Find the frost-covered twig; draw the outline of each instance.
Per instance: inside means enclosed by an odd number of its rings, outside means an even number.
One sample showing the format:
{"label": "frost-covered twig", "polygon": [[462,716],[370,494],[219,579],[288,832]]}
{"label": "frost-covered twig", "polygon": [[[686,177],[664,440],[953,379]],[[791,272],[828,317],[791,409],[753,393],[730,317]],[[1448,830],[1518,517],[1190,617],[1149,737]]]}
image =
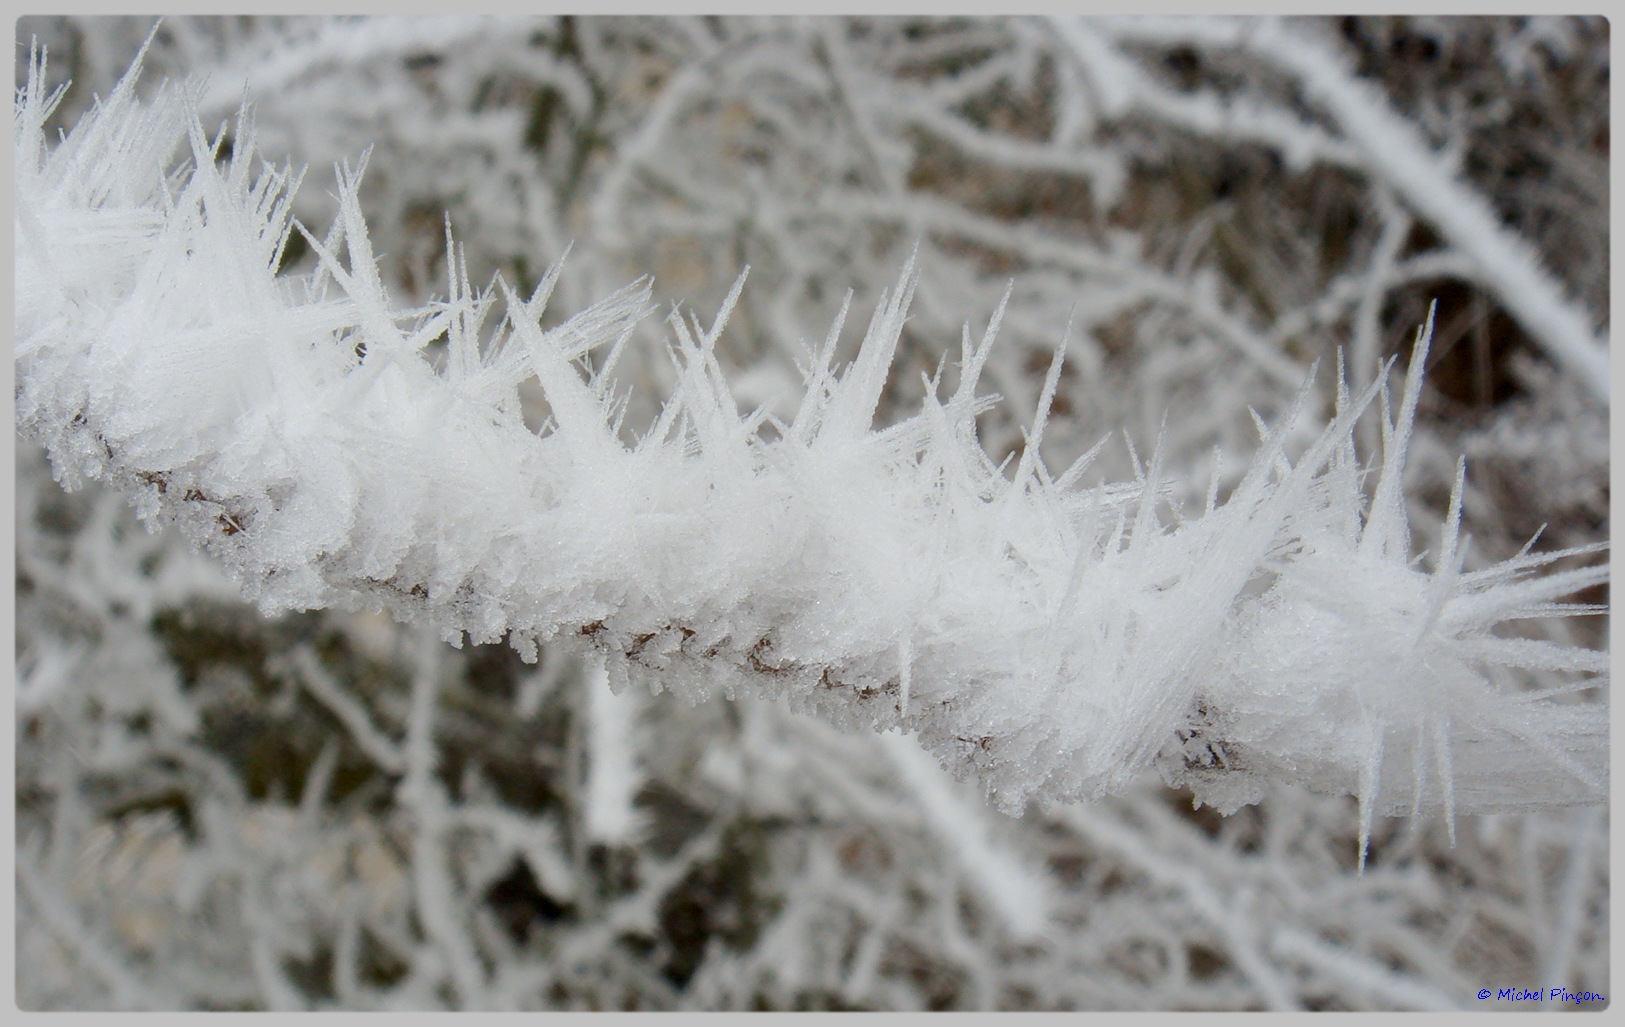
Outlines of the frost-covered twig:
{"label": "frost-covered twig", "polygon": [[837,197],[842,205],[882,222],[897,221],[946,236],[1021,253],[1029,259],[1042,259],[1114,282],[1126,295],[1159,301],[1184,312],[1216,338],[1228,344],[1280,386],[1291,389],[1301,388],[1305,371],[1214,302],[1215,297],[1124,255],[1107,252],[1074,241],[1058,239],[1031,225],[1010,225],[927,197],[915,196],[883,201],[856,195]]}
{"label": "frost-covered twig", "polygon": [[406,770],[407,762],[399,746],[374,724],[370,715],[357,699],[345,693],[308,647],[302,647],[289,654],[289,660],[299,682],[340,721],[356,746],[381,769],[399,775]]}
{"label": "frost-covered twig", "polygon": [[[1112,20],[1107,31],[1122,38],[1193,42],[1206,46],[1239,48],[1295,77],[1309,100],[1322,108],[1359,154],[1364,170],[1392,190],[1474,264],[1477,278],[1543,348],[1606,405],[1609,401],[1610,380],[1607,338],[1597,336],[1583,308],[1569,299],[1529,246],[1505,229],[1489,204],[1457,176],[1414,127],[1392,110],[1380,94],[1354,76],[1345,58],[1309,34],[1283,26],[1277,20],[1159,19]],[[1287,144],[1287,151],[1315,152],[1316,136],[1307,133],[1300,145]],[[1083,29],[1069,28],[1069,40],[1086,38]],[[1160,98],[1160,90],[1145,95]]]}
{"label": "frost-covered twig", "polygon": [[145,1009],[160,1009],[164,1007],[163,999],[151,989],[152,980],[144,981],[141,972],[126,965],[118,952],[83,923],[65,897],[61,895],[38,866],[30,853],[20,848],[15,853],[17,879],[20,896],[38,917],[41,925],[61,942],[86,970],[105,981],[112,998],[124,1008]]}
{"label": "frost-covered twig", "polygon": [[[964,342],[957,386],[929,378],[920,413],[886,428],[873,424],[918,278],[911,264],[874,314],[855,362],[842,372],[833,361],[842,318],[807,364],[801,408],[787,420],[735,408],[716,352],[743,278],[710,328],[672,315],[675,388],[652,425],[627,444],[612,372],[650,293],[636,284],[546,331],[540,323],[558,268],[527,299],[503,284],[476,294],[454,254],[447,300],[401,311],[383,286],[356,198],[360,171],[339,171],[340,217],[325,239],[306,235],[319,269],[304,279],[275,272],[289,235],[289,172],[252,170],[252,123],[244,117],[223,163],[180,91],[139,104],[129,77],[57,147],[46,144],[42,69],[36,67],[16,106],[18,427],[44,442],[65,485],[100,477],[134,494],[143,517],[172,524],[221,559],[265,610],[375,604],[454,639],[507,640],[530,656],[541,642],[605,655],[612,676],[686,697],[780,696],[841,726],[906,727],[942,763],[975,775],[1011,811],[1033,797],[1073,799],[1119,790],[1152,765],[1225,811],[1257,799],[1270,779],[1359,795],[1368,828],[1375,811],[1463,812],[1599,801],[1605,793],[1606,732],[1595,706],[1563,705],[1517,691],[1524,669],[1601,674],[1602,655],[1494,634],[1519,619],[1591,611],[1558,600],[1606,579],[1604,566],[1540,575],[1561,554],[1526,555],[1481,571],[1461,572],[1458,497],[1431,573],[1414,562],[1400,485],[1426,345],[1422,334],[1395,418],[1380,379],[1317,428],[1309,390],[1263,438],[1242,482],[1197,518],[1164,509],[1160,449],[1135,481],[1086,487],[1088,455],[1058,474],[1038,455],[1062,363],[1056,355],[1021,460],[1008,477],[976,440],[977,384],[1003,310],[979,344]],[[1380,397],[1383,452],[1377,489],[1368,494],[1351,432]],[[552,415],[540,436],[520,420],[515,385],[534,376]],[[500,291],[506,316],[492,337],[481,331]],[[173,172],[169,152],[184,138],[191,165]],[[596,349],[608,353],[586,378],[575,362]],[[443,338],[448,354],[438,371],[422,354]],[[478,987],[473,969],[455,960],[460,990]]]}
{"label": "frost-covered twig", "polygon": [[1270,947],[1273,954],[1286,961],[1300,964],[1332,977],[1357,991],[1370,995],[1377,1007],[1443,1011],[1464,1009],[1468,1003],[1453,998],[1422,982],[1407,978],[1387,968],[1335,948],[1301,930],[1282,929],[1271,938]]}
{"label": "frost-covered twig", "polygon": [[1212,882],[1205,877],[1200,867],[1180,864],[1176,859],[1147,849],[1141,838],[1121,824],[1114,823],[1082,807],[1065,811],[1062,817],[1090,843],[1118,855],[1160,887],[1175,889],[1181,896],[1183,903],[1224,940],[1233,960],[1270,1009],[1278,1011],[1297,1007],[1284,976],[1268,961],[1254,921],[1240,905],[1239,897],[1225,902]]}
{"label": "frost-covered twig", "polygon": [[1281,111],[1241,100],[1229,101],[1210,93],[1183,95],[1156,82],[1146,71],[1113,48],[1107,36],[1087,21],[1073,17],[1058,17],[1052,20],[1063,41],[1083,65],[1106,114],[1119,117],[1135,108],[1163,121],[1209,138],[1224,138],[1266,145],[1280,152],[1289,166],[1302,167],[1319,162],[1340,166],[1363,167],[1360,152],[1351,145]]}
{"label": "frost-covered twig", "polygon": [[886,753],[905,784],[918,800],[927,821],[945,850],[955,858],[972,884],[979,889],[985,901],[1000,915],[1014,936],[1025,941],[1039,940],[1051,929],[1048,920],[1049,903],[1044,880],[1022,861],[1019,855],[1002,846],[988,830],[978,811],[963,810],[950,782],[927,754],[905,736],[890,733],[880,736]]}
{"label": "frost-covered twig", "polygon": [[608,672],[600,660],[590,664],[585,696],[588,739],[583,826],[586,836],[594,841],[609,843],[631,843],[637,839],[644,825],[634,803],[642,778],[638,766],[634,728],[641,705],[636,692],[627,691],[617,695],[610,690]]}
{"label": "frost-covered twig", "polygon": [[431,638],[422,639],[414,668],[411,708],[405,746],[407,771],[399,787],[399,802],[413,817],[412,872],[413,893],[423,932],[441,956],[443,970],[459,1008],[482,1008],[488,1001],[484,969],[466,929],[466,914],[457,900],[460,894],[450,868],[449,801],[442,784],[434,777],[438,751],[432,738],[443,662]]}
{"label": "frost-covered twig", "polygon": [[[300,24],[306,31],[296,34],[283,27],[262,33],[265,39],[250,37],[233,47],[226,61],[196,69],[196,77],[207,85],[197,100],[202,112],[230,111],[238,105],[244,95],[260,95],[299,87],[325,65],[360,63],[386,56],[443,54],[472,38],[504,32],[503,19],[461,15],[433,17],[394,17],[308,21]],[[171,31],[181,32],[183,41],[192,22],[178,18],[171,23]]]}
{"label": "frost-covered twig", "polygon": [[1540,968],[1544,979],[1563,985],[1572,984],[1571,963],[1580,944],[1581,925],[1585,916],[1584,906],[1591,875],[1595,872],[1596,850],[1602,848],[1603,810],[1593,809],[1584,812],[1577,820],[1578,832],[1572,843],[1567,864],[1553,899],[1549,917],[1540,933],[1544,942]]}

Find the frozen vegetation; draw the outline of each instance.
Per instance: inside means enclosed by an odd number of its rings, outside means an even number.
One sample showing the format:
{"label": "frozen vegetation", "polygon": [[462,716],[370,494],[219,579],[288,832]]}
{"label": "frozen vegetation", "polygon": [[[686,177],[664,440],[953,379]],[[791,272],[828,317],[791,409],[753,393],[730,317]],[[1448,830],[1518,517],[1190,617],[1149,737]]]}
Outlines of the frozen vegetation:
{"label": "frozen vegetation", "polygon": [[1607,421],[1606,228],[1606,120],[1576,125],[1609,69],[1584,20],[171,19],[25,19],[15,116],[18,487],[18,900],[41,927],[18,938],[20,1002],[48,1008],[1452,1008],[1505,983],[1603,990],[1607,964]]}

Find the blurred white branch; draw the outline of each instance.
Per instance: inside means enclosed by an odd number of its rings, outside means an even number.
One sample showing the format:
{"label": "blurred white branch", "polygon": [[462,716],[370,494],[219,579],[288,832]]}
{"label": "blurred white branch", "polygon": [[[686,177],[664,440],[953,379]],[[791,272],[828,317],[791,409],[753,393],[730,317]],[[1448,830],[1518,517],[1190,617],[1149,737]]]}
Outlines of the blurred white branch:
{"label": "blurred white branch", "polygon": [[[1501,226],[1499,215],[1436,154],[1417,128],[1397,114],[1372,86],[1355,78],[1345,57],[1306,32],[1289,28],[1274,19],[1234,20],[1204,18],[1130,19],[1107,21],[1104,31],[1115,38],[1240,49],[1295,77],[1311,101],[1322,108],[1359,154],[1362,170],[1388,186],[1474,265],[1474,279],[1491,292],[1553,359],[1583,383],[1602,404],[1609,404],[1610,383],[1607,341],[1597,336],[1584,309],[1567,297],[1528,244]],[[1285,151],[1314,152],[1313,134]],[[1085,31],[1073,26],[1068,37],[1082,40]]]}
{"label": "blurred white branch", "polygon": [[21,898],[34,910],[44,925],[78,961],[85,969],[101,978],[108,986],[115,1003],[124,1009],[157,1010],[166,1008],[161,980],[157,991],[152,990],[139,972],[129,967],[108,942],[96,936],[82,921],[66,899],[35,863],[33,856],[20,846],[15,853],[17,881]]}
{"label": "blurred white branch", "polygon": [[633,802],[643,779],[637,761],[637,741],[634,728],[642,703],[638,692],[625,691],[618,695],[610,690],[608,672],[600,658],[588,660],[588,680],[584,683],[588,731],[584,829],[589,839],[607,843],[633,843],[645,825]]}

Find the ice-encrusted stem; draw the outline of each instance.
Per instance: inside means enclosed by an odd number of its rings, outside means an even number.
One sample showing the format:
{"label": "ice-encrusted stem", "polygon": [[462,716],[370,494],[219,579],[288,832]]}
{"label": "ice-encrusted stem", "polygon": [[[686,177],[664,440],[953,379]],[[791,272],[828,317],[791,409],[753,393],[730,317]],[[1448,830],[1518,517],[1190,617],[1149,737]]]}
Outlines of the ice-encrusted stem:
{"label": "ice-encrusted stem", "polygon": [[[532,658],[541,642],[605,658],[612,682],[672,690],[687,698],[774,696],[845,727],[907,728],[940,763],[973,776],[1010,812],[1034,798],[1077,799],[1120,789],[1152,766],[1225,811],[1258,798],[1271,779],[1360,795],[1363,810],[1449,813],[1600,801],[1606,794],[1606,718],[1597,706],[1564,705],[1519,691],[1521,672],[1602,674],[1602,654],[1495,635],[1507,621],[1588,611],[1557,600],[1606,579],[1605,566],[1538,575],[1562,554],[1528,555],[1470,574],[1443,558],[1430,573],[1414,561],[1398,487],[1420,381],[1413,373],[1391,421],[1385,376],[1339,409],[1302,453],[1286,442],[1317,417],[1312,385],[1263,437],[1242,483],[1198,519],[1165,508],[1160,449],[1136,481],[1083,486],[1088,457],[1056,475],[1031,446],[1009,477],[979,445],[974,418],[991,402],[975,390],[1001,313],[978,344],[963,344],[959,384],[946,396],[933,380],[917,414],[884,428],[874,423],[918,277],[911,262],[881,301],[851,366],[836,368],[837,328],[806,370],[806,396],[788,424],[736,408],[716,352],[741,279],[710,328],[671,318],[677,385],[654,424],[627,443],[609,371],[650,296],[639,282],[546,331],[539,325],[558,267],[530,295],[471,289],[452,245],[448,299],[411,311],[394,306],[373,257],[357,197],[359,170],[339,172],[340,217],[324,239],[307,233],[320,268],[306,279],[278,273],[294,176],[252,166],[252,122],[241,118],[230,157],[220,162],[183,92],[139,103],[129,77],[56,147],[44,143],[43,70],[36,65],[17,105],[17,426],[44,443],[65,486],[96,477],[127,491],[149,522],[170,524],[221,560],[265,610],[375,605],[457,641],[507,641]],[[1372,516],[1352,433],[1361,417],[1381,417],[1383,479]],[[540,383],[552,415],[540,434],[521,421],[515,386],[532,376]],[[585,378],[576,361],[597,347],[612,355]],[[438,371],[422,349],[444,337],[448,356]],[[506,313],[493,335],[481,333],[500,293]],[[191,161],[176,171],[170,153],[184,143]]]}

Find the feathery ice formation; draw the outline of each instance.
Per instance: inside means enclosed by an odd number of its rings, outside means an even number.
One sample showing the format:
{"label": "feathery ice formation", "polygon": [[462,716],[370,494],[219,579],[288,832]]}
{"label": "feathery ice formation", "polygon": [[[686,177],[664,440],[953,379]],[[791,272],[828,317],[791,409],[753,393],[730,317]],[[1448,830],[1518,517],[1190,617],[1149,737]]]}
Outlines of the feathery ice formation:
{"label": "feathery ice formation", "polygon": [[[949,768],[978,777],[1003,808],[1102,795],[1152,767],[1225,812],[1259,799],[1272,779],[1360,796],[1367,829],[1374,812],[1476,812],[1604,800],[1607,707],[1566,702],[1555,694],[1602,683],[1605,654],[1496,633],[1517,619],[1601,612],[1562,598],[1607,579],[1605,564],[1553,573],[1558,554],[1526,554],[1482,571],[1463,570],[1459,484],[1431,572],[1413,562],[1400,478],[1421,382],[1423,332],[1394,417],[1385,384],[1339,400],[1335,417],[1301,454],[1286,445],[1311,414],[1311,386],[1263,440],[1239,486],[1188,520],[1159,502],[1160,459],[1135,482],[1084,487],[1090,453],[1058,476],[1037,455],[1061,366],[1056,354],[1024,454],[1010,475],[980,448],[973,419],[992,401],[975,391],[1002,309],[978,344],[965,333],[956,388],[931,380],[922,410],[884,430],[873,423],[915,284],[912,264],[875,312],[854,363],[839,372],[833,359],[845,308],[805,373],[805,395],[793,420],[761,433],[767,414],[736,409],[714,350],[743,278],[711,328],[671,318],[678,383],[652,428],[628,444],[611,373],[651,293],[636,283],[548,331],[539,326],[557,266],[532,296],[470,287],[453,245],[448,298],[418,310],[397,310],[383,285],[356,199],[360,168],[339,170],[340,215],[324,238],[307,236],[320,264],[308,277],[279,273],[297,175],[256,164],[246,113],[228,159],[204,132],[184,89],[137,99],[134,71],[57,144],[48,144],[42,58],[16,101],[16,393],[18,430],[43,442],[64,487],[97,478],[128,492],[149,524],[171,524],[222,561],[266,612],[337,605],[381,607],[457,641],[508,641],[532,658],[541,643],[605,654],[616,689],[633,683],[687,698],[774,696],[845,726],[907,728]],[[1371,494],[1352,434],[1360,416],[1382,418],[1383,454]],[[516,389],[534,375],[552,412],[541,433],[524,426]],[[1529,690],[1555,673],[1584,675],[1575,686]],[[584,375],[579,358],[607,346],[600,370]],[[442,337],[449,345],[438,368],[424,347]],[[485,332],[500,292],[502,322]]]}

